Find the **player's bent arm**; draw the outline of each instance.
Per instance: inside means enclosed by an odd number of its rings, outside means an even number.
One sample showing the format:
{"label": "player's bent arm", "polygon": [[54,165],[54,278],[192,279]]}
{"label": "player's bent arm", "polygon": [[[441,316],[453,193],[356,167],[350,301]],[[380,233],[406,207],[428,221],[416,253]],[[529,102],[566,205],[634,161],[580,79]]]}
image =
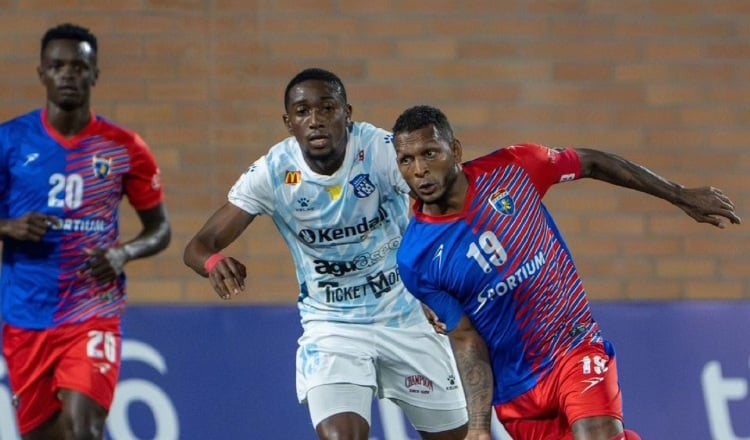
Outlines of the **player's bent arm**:
{"label": "player's bent arm", "polygon": [[136,211],[142,226],[141,232],[133,239],[122,244],[121,246],[126,253],[129,260],[151,256],[165,249],[171,241],[171,227],[168,218],[166,208],[162,202],[150,209]]}
{"label": "player's bent arm", "polygon": [[205,262],[213,255],[219,252],[231,244],[248,227],[255,217],[231,203],[227,202],[212,215],[185,247],[183,255],[183,262],[201,276],[209,276],[204,267]]}
{"label": "player's bent arm", "polygon": [[89,257],[87,270],[101,282],[109,282],[122,273],[125,265],[128,261],[153,255],[165,249],[169,244],[171,237],[171,230],[164,204],[160,203],[154,207],[142,210],[136,210],[142,225],[142,229],[136,237],[117,246],[105,249],[85,249],[84,251]]}
{"label": "player's bent arm", "polygon": [[720,190],[713,187],[686,188],[659,175],[640,165],[614,154],[598,150],[585,148],[575,148],[581,163],[581,177],[587,177],[643,192],[665,200],[677,206],[698,222],[708,223],[721,228],[725,226],[725,219],[735,224],[739,224],[741,220],[734,210],[734,203]]}
{"label": "player's bent arm", "polygon": [[468,318],[464,315],[456,326],[448,335],[452,346],[466,396],[469,419],[469,433],[466,438],[490,439],[492,400],[494,386],[493,379],[493,374],[488,351],[485,341],[477,332]]}

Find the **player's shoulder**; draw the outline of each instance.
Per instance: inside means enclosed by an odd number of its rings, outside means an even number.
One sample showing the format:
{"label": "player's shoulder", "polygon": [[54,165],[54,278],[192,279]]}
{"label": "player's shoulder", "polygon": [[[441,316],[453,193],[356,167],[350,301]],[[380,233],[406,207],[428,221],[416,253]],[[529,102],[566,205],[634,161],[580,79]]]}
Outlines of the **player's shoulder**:
{"label": "player's shoulder", "polygon": [[529,158],[544,157],[548,156],[554,150],[541,144],[527,142],[522,143],[518,143],[498,148],[491,152],[465,163],[465,166],[478,168],[495,167],[521,162]]}
{"label": "player's shoulder", "polygon": [[106,138],[114,140],[127,146],[146,147],[145,141],[141,138],[139,134],[132,130],[124,127],[105,117],[100,115],[94,115],[96,124],[95,129],[96,134]]}
{"label": "player's shoulder", "polygon": [[349,129],[352,134],[362,136],[371,134],[376,135],[380,135],[391,134],[388,130],[384,129],[366,121],[355,121],[350,124]]}
{"label": "player's shoulder", "polygon": [[508,146],[501,149],[509,156],[520,159],[531,157],[545,158],[562,150],[563,149],[555,149],[542,144],[529,142],[525,142]]}
{"label": "player's shoulder", "polygon": [[41,125],[41,109],[36,109],[20,115],[18,115],[13,117],[0,123],[0,130],[5,130],[24,129],[28,127],[33,124]]}
{"label": "player's shoulder", "polygon": [[360,121],[352,123],[349,127],[349,131],[352,138],[358,143],[359,147],[364,149],[371,148],[379,148],[387,144],[392,144],[393,136],[389,131],[374,125],[368,122]]}
{"label": "player's shoulder", "polygon": [[269,148],[265,155],[262,156],[259,160],[266,162],[267,165],[272,168],[276,165],[289,165],[292,163],[296,163],[299,158],[301,158],[301,150],[297,141],[292,135],[280,141]]}
{"label": "player's shoulder", "polygon": [[426,235],[432,233],[429,223],[421,220],[412,215],[402,235],[401,244],[398,251],[399,259],[413,259],[422,252],[422,249],[429,246],[433,236]]}
{"label": "player's shoulder", "polygon": [[0,124],[0,147],[4,153],[16,148],[19,144],[30,141],[33,142],[37,139],[47,136],[46,132],[44,131],[41,116],[41,110],[37,109],[14,117],[1,123]]}

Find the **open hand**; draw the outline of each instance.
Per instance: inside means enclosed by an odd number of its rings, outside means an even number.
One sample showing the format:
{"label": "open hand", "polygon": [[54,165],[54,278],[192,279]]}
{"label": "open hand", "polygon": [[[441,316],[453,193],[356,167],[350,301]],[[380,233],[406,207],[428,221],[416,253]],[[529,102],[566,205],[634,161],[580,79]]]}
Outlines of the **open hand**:
{"label": "open hand", "polygon": [[679,202],[674,203],[695,220],[701,223],[708,223],[720,228],[725,228],[727,219],[731,224],[740,224],[741,220],[735,211],[735,204],[721,190],[713,187],[702,187],[698,188],[683,188]]}

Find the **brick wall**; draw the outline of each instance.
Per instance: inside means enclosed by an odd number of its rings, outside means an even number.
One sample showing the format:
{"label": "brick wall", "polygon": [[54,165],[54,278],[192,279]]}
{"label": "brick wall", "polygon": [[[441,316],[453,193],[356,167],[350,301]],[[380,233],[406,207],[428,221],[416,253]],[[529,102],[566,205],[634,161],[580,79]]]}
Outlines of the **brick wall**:
{"label": "brick wall", "polygon": [[[346,82],[355,118],[389,128],[402,109],[420,102],[439,106],[449,115],[470,159],[495,147],[522,141],[603,148],[631,158],[669,178],[689,186],[713,185],[723,189],[735,200],[740,214],[750,219],[750,2],[743,0],[521,0],[513,1],[317,0],[126,0],[115,2],[84,0],[0,0],[0,120],[43,104],[44,94],[35,74],[40,36],[49,26],[68,20],[88,26],[99,36],[101,78],[94,91],[94,110],[140,133],[152,147],[162,168],[174,233],[173,243],[163,255],[128,265],[132,302],[217,302],[207,283],[182,265],[181,254],[187,240],[225,199],[227,189],[247,165],[286,134],[281,122],[283,89],[292,75],[305,66],[321,66],[337,72]],[[546,199],[574,253],[592,299],[750,299],[750,230],[746,224],[723,231],[695,223],[677,208],[635,192],[592,181],[581,181],[553,188]],[[288,252],[268,219],[258,219],[229,251],[250,266],[249,292],[241,299],[248,302],[294,302],[296,285]],[[124,209],[123,233],[130,237],[138,228],[131,211]]]}

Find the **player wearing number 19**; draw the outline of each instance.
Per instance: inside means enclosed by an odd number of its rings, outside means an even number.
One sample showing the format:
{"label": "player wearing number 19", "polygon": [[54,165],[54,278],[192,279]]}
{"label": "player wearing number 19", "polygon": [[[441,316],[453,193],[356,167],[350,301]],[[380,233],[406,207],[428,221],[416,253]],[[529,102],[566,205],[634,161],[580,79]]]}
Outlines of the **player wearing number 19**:
{"label": "player wearing number 19", "polygon": [[[42,38],[38,76],[46,91],[46,106],[0,124],[0,236],[3,240],[1,288],[3,328],[2,341],[21,434],[25,440],[48,439],[102,439],[107,412],[112,400],[120,364],[120,317],[125,305],[125,278],[122,267],[130,260],[148,256],[163,250],[169,244],[170,233],[156,161],[144,142],[135,134],[91,113],[90,92],[98,77],[96,37],[86,29],[69,23],[49,29]],[[118,209],[125,195],[139,216],[142,229],[134,239],[121,243],[118,228]]]}
{"label": "player wearing number 19", "polygon": [[667,180],[638,165],[610,153],[584,148],[554,149],[532,144],[513,145],[462,164],[462,148],[443,112],[433,107],[420,106],[405,110],[393,126],[394,142],[400,171],[418,199],[398,253],[398,267],[406,288],[433,310],[446,327],[465,386],[469,408],[486,407],[486,412],[469,415],[475,426],[484,426],[484,432],[472,431],[468,439],[489,439],[490,409],[493,404],[499,419],[514,440],[563,439],[589,440],[638,439],[637,434],[624,430],[621,399],[613,347],[603,338],[589,308],[583,286],[569,250],[541,200],[551,185],[586,177],[637,190],[673,203],[697,221],[723,227],[726,222],[741,223],[730,200],[720,191],[712,187],[687,188]]}

